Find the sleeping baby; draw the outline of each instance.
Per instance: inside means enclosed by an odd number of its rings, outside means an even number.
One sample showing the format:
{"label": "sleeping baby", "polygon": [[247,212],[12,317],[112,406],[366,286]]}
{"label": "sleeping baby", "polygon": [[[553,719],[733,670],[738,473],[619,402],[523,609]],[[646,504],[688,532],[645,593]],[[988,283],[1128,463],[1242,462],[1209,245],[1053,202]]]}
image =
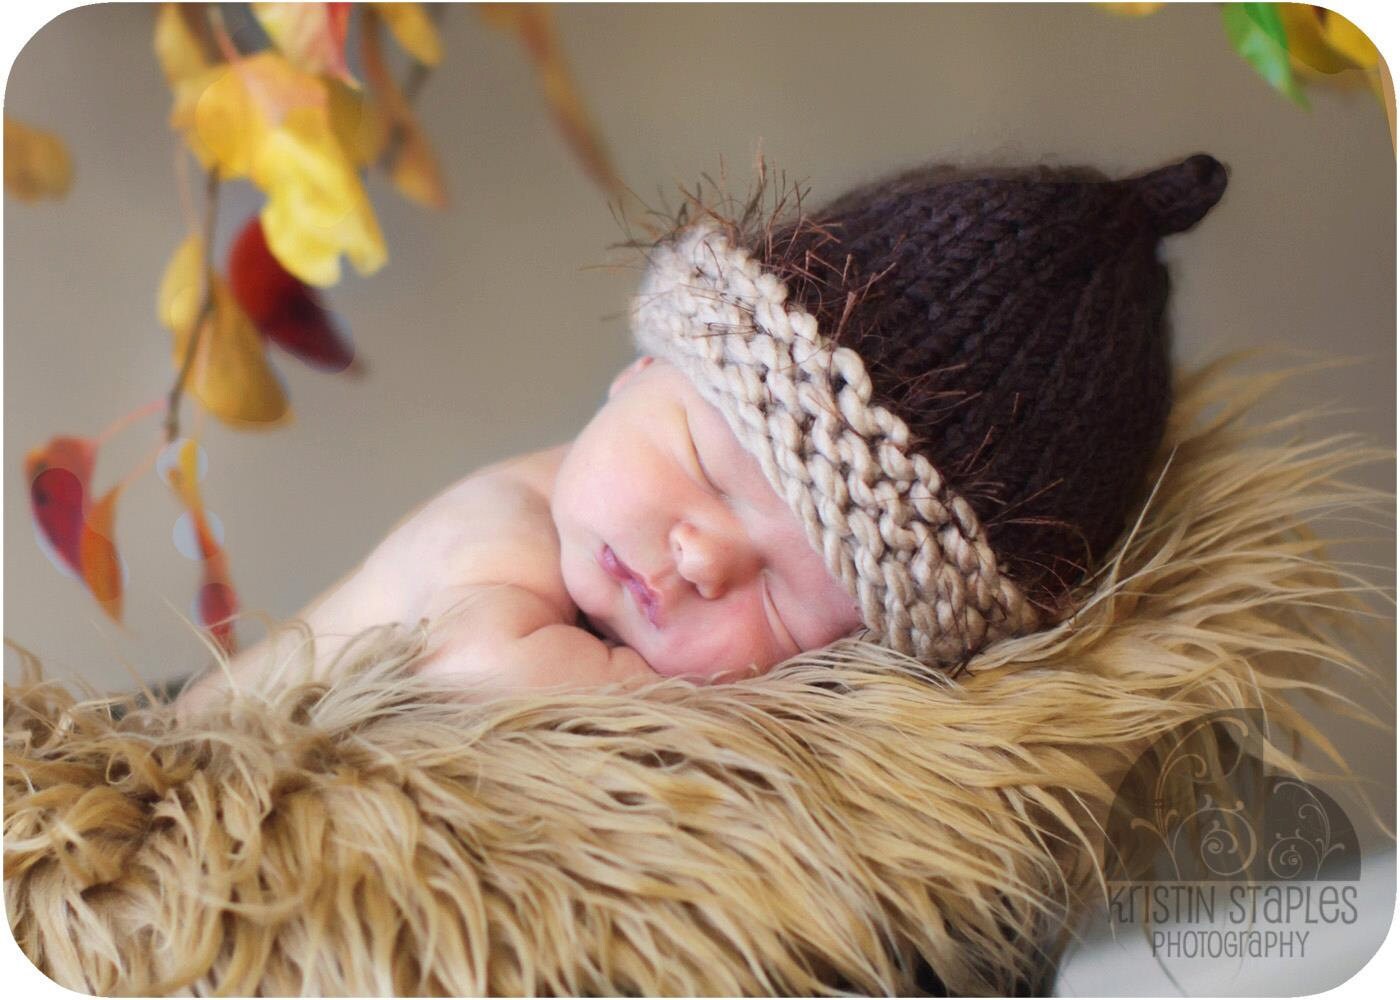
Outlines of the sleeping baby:
{"label": "sleeping baby", "polygon": [[[641,356],[614,379],[604,405],[573,441],[481,468],[411,513],[348,575],[300,614],[315,637],[315,669],[321,676],[352,637],[387,622],[437,622],[439,641],[415,662],[416,671],[476,695],[540,688],[630,684],[671,676],[708,684],[753,675],[850,634],[892,648],[931,668],[955,673],[988,644],[1053,624],[1073,609],[1071,594],[1119,536],[1163,432],[1171,400],[1165,268],[1156,255],[1160,238],[1193,226],[1222,196],[1227,173],[1214,158],[1201,154],[1144,175],[1115,181],[1087,168],[921,169],[854,190],[817,213],[755,226],[706,209],[651,247],[630,320]],[[272,638],[187,689],[179,703],[185,713],[212,702],[223,686],[267,665]]]}

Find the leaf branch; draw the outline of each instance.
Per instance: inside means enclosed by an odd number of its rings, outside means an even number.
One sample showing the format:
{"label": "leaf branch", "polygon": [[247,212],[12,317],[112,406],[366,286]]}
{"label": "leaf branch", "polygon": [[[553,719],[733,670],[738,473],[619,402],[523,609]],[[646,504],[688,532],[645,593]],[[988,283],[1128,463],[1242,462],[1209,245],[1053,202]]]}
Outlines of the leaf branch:
{"label": "leaf branch", "polygon": [[203,230],[202,271],[204,278],[203,298],[192,328],[187,338],[186,350],[174,383],[168,395],[164,425],[166,441],[173,442],[179,435],[179,406],[205,328],[214,311],[214,286],[213,253],[214,234],[217,212],[219,177],[217,167],[211,167],[206,175],[205,200],[205,217]]}

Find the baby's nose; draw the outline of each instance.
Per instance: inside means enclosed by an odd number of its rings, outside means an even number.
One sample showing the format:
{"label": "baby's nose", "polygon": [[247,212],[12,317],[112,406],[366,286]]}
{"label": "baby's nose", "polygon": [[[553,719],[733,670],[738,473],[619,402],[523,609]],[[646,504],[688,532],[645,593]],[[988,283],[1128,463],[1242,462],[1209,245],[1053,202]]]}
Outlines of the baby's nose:
{"label": "baby's nose", "polygon": [[697,588],[701,596],[707,600],[720,598],[731,589],[752,577],[762,567],[758,555],[746,540],[711,531],[704,531],[682,520],[674,526],[670,534],[670,547],[679,575]]}

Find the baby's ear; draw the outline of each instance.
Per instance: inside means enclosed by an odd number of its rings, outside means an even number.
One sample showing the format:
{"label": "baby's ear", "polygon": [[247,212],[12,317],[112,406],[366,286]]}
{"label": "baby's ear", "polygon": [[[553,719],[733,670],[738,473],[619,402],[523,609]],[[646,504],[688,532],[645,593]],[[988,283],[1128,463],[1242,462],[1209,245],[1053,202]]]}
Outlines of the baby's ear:
{"label": "baby's ear", "polygon": [[610,386],[608,395],[610,399],[628,381],[637,374],[655,361],[655,357],[643,355],[637,358],[614,378]]}

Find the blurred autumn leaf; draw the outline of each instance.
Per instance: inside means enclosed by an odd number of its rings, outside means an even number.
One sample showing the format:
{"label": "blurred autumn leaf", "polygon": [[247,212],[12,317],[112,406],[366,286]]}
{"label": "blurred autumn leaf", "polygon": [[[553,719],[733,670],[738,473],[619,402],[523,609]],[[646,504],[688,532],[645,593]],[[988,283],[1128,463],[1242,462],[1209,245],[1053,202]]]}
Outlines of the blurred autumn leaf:
{"label": "blurred autumn leaf", "polygon": [[114,540],[115,505],[124,483],[116,485],[95,502],[90,502],[90,485],[97,452],[96,439],[59,435],[26,455],[24,469],[29,488],[32,519],[43,543],[63,567],[83,583],[109,617],[120,623],[122,611],[122,568]]}
{"label": "blurred autumn leaf", "polygon": [[240,230],[230,249],[227,267],[228,280],[235,299],[262,335],[314,368],[334,372],[344,371],[355,364],[353,348],[334,326],[317,293],[283,268],[269,248],[258,217],[254,216]]}
{"label": "blurred autumn leaf", "polygon": [[251,8],[259,23],[273,43],[299,71],[315,75],[325,74],[353,85],[355,81],[346,63],[345,48],[351,10],[349,3],[252,3]]}
{"label": "blurred autumn leaf", "polygon": [[[197,484],[197,443],[179,437],[180,404],[186,391],[208,412],[232,427],[266,427],[288,422],[291,413],[282,381],[266,355],[273,342],[313,368],[356,372],[363,368],[317,291],[340,281],[342,255],[361,275],[375,273],[389,255],[364,183],[364,174],[382,168],[401,195],[437,209],[448,203],[444,174],[411,104],[443,53],[436,22],[445,6],[410,3],[256,3],[249,5],[164,3],[155,8],[152,48],[171,92],[169,125],[205,172],[204,221],[197,224],[183,158],[176,163],[190,236],[172,254],[157,290],[157,315],[170,334],[176,379],[164,401],[167,478],[185,508],[203,567],[195,608],[200,622],[230,651],[238,599],[230,581],[226,554],[210,525]],[[89,497],[93,460],[101,439],[64,437],[30,453],[26,461],[36,533],[58,567],[79,577],[110,616],[120,616],[124,568],[113,539],[116,502],[133,473],[94,502]],[[624,190],[568,74],[547,6],[484,5],[482,18],[518,37],[532,60],[552,116],[589,176],[614,194]],[[57,138],[5,118],[6,189],[22,198],[61,195],[71,181],[71,162]],[[266,196],[259,213],[239,227],[222,274],[212,260],[220,186],[246,179]],[[360,23],[363,87],[348,62],[347,41],[357,9]],[[383,40],[386,30],[411,63],[403,83],[396,81]],[[114,427],[153,410],[146,405]]]}
{"label": "blurred autumn leaf", "polygon": [[[239,305],[224,280],[212,274],[212,308],[204,312],[186,381],[189,390],[209,412],[232,426],[269,425],[285,420],[290,412],[281,382],[268,365],[262,337]],[[173,333],[172,352],[177,371],[184,363],[191,335],[195,335],[204,290],[202,245],[199,237],[191,235],[178,247],[168,264],[158,292],[157,310],[161,323]]]}
{"label": "blurred autumn leaf", "polygon": [[118,484],[91,505],[84,520],[80,544],[80,558],[83,579],[93,596],[106,613],[115,621],[121,621],[123,590],[122,567],[114,540],[115,505],[122,488]]}
{"label": "blurred autumn leaf", "polygon": [[211,530],[199,488],[199,446],[197,440],[190,438],[172,444],[176,451],[174,459],[166,470],[166,479],[189,514],[193,523],[198,553],[201,561],[201,579],[194,603],[200,625],[208,629],[227,654],[235,651],[233,619],[238,610],[238,599],[229,577],[226,554]]}
{"label": "blurred autumn leaf", "polygon": [[328,80],[327,85],[328,108],[332,130],[356,168],[364,168],[374,163],[384,145],[387,131],[383,110],[371,100],[363,90],[353,88],[339,80]]}
{"label": "blurred autumn leaf", "polygon": [[34,201],[45,198],[63,198],[68,192],[72,184],[73,170],[71,158],[63,142],[55,135],[29,126],[5,115],[3,121],[4,167],[4,186],[7,193],[23,201]]}
{"label": "blurred autumn leaf", "polygon": [[83,519],[86,513],[88,487],[95,463],[96,445],[92,439],[72,436],[56,436],[44,445],[30,450],[24,461],[25,481],[30,484],[31,511],[36,528],[52,554],[76,577],[81,578],[80,545]]}
{"label": "blurred autumn leaf", "polygon": [[389,29],[398,45],[418,62],[426,66],[435,66],[441,61],[441,44],[437,30],[420,3],[401,3],[377,2],[369,5]]}
{"label": "blurred autumn leaf", "polygon": [[342,252],[362,275],[375,272],[388,260],[380,227],[351,156],[332,123],[327,87],[319,78],[300,72],[278,53],[265,51],[238,60],[233,66],[217,68],[200,93],[192,115],[184,118],[186,139],[207,168],[216,168],[223,179],[247,177],[268,196],[260,217],[270,246],[285,268],[310,285],[328,286],[339,282]]}
{"label": "blurred autumn leaf", "polygon": [[625,187],[613,166],[598,132],[592,123],[568,71],[562,48],[555,33],[551,6],[546,4],[480,3],[476,8],[483,22],[516,35],[534,64],[545,98],[558,126],[586,172],[595,182],[614,195],[621,194]]}
{"label": "blurred autumn leaf", "polygon": [[[1221,3],[1221,18],[1231,45],[1268,83],[1302,108],[1310,107],[1298,79],[1325,80],[1336,88],[1363,85],[1374,93],[1385,112],[1394,150],[1396,138],[1396,114],[1394,90],[1389,71],[1373,42],[1354,24],[1336,12],[1318,5],[1291,3]],[[1117,15],[1141,17],[1158,12],[1164,3],[1095,3],[1099,7]]]}
{"label": "blurred autumn leaf", "polygon": [[1288,47],[1287,36],[1275,3],[1227,3],[1221,5],[1221,16],[1228,36],[1233,47],[1270,85],[1300,106],[1306,108],[1309,104],[1294,76]]}
{"label": "blurred autumn leaf", "polygon": [[377,96],[388,126],[391,146],[385,150],[388,171],[396,188],[409,199],[432,208],[445,208],[448,200],[444,182],[435,156],[407,101],[389,71],[383,52],[379,17],[372,11],[366,11],[362,22],[361,47],[363,69]]}
{"label": "blurred autumn leaf", "polygon": [[1095,5],[1112,13],[1128,16],[1144,16],[1155,12],[1163,6],[1162,2],[1134,2],[1119,3],[1103,2]]}

